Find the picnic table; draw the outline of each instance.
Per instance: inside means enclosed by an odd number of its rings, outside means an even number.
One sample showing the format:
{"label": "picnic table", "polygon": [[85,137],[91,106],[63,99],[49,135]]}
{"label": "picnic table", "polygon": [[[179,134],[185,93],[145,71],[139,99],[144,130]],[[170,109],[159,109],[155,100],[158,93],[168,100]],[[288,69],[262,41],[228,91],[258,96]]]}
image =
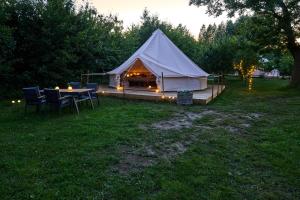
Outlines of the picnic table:
{"label": "picnic table", "polygon": [[64,95],[69,95],[73,97],[73,101],[77,112],[78,115],[79,113],[78,103],[84,101],[89,101],[91,105],[91,108],[94,109],[94,107],[92,99],[90,92],[92,91],[92,89],[88,89],[82,88],[84,89],[71,89],[73,90],[65,89],[59,89],[60,93]]}

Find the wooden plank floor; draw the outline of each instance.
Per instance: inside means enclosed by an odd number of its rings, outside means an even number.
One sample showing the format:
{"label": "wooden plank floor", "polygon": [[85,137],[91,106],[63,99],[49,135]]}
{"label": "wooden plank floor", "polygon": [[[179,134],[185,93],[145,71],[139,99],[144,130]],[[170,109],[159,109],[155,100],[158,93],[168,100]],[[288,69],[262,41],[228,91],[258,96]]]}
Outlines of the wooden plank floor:
{"label": "wooden plank floor", "polygon": [[[125,89],[124,93],[123,94],[123,90],[119,90],[105,86],[100,86],[98,91],[96,92],[100,95],[105,96],[112,96],[121,98],[134,99],[146,100],[157,101],[172,101],[176,102],[177,92],[165,92],[164,95],[161,93],[156,93],[155,90],[136,90],[136,88],[132,89]],[[204,105],[209,103],[212,99],[212,90],[214,94],[213,97],[215,98],[219,95],[225,90],[225,86],[223,85],[216,86],[215,84],[213,88],[210,84],[206,90],[198,91],[194,91],[193,96],[193,102],[196,104],[202,104]]]}

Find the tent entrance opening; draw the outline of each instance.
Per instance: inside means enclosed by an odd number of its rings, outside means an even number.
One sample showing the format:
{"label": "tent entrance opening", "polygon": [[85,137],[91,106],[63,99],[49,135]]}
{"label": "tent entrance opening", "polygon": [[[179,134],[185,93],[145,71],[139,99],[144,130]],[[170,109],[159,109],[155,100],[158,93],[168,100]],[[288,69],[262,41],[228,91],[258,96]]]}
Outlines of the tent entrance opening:
{"label": "tent entrance opening", "polygon": [[140,89],[143,88],[152,89],[156,89],[157,87],[156,80],[156,76],[154,75],[146,68],[141,60],[137,59],[136,61],[128,71],[123,74],[125,76],[124,81],[124,83],[125,87],[130,88],[136,88]]}

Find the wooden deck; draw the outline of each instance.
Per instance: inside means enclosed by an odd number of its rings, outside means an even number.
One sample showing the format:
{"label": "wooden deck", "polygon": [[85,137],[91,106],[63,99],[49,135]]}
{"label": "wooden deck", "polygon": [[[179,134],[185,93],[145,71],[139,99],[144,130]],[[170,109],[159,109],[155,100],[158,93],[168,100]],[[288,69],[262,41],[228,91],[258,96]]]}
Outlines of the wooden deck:
{"label": "wooden deck", "polygon": [[[164,95],[161,92],[157,93],[153,90],[137,90],[136,88],[132,88],[123,90],[119,90],[105,86],[100,86],[99,90],[96,92],[100,95],[105,96],[110,96],[122,98],[133,99],[145,100],[156,101],[165,101],[176,102],[177,92],[165,92]],[[225,90],[225,86],[223,85],[214,85],[214,87],[213,88],[210,84],[206,90],[198,91],[194,91],[193,96],[193,100],[194,104],[200,104],[204,105],[208,104],[211,100],[216,98],[218,96]],[[213,97],[212,99],[212,95],[213,93]]]}

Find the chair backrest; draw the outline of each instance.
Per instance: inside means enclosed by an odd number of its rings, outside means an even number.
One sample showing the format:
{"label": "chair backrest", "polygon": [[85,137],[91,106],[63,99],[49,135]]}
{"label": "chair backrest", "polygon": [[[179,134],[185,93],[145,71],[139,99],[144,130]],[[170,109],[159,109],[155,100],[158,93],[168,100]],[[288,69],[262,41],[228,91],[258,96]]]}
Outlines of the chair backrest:
{"label": "chair backrest", "polygon": [[38,98],[40,95],[39,87],[37,86],[35,87],[33,87],[23,88],[23,92],[24,96],[26,102],[31,103],[29,102],[34,102],[38,101]]}
{"label": "chair backrest", "polygon": [[69,85],[74,89],[80,89],[81,87],[81,83],[79,82],[71,82],[67,84]]}
{"label": "chair backrest", "polygon": [[96,92],[98,89],[98,84],[96,83],[87,83],[86,87],[89,89],[93,89],[93,92]]}
{"label": "chair backrest", "polygon": [[59,90],[53,89],[44,89],[44,94],[46,95],[46,99],[47,103],[50,103],[55,104],[59,103],[59,100],[61,96]]}

